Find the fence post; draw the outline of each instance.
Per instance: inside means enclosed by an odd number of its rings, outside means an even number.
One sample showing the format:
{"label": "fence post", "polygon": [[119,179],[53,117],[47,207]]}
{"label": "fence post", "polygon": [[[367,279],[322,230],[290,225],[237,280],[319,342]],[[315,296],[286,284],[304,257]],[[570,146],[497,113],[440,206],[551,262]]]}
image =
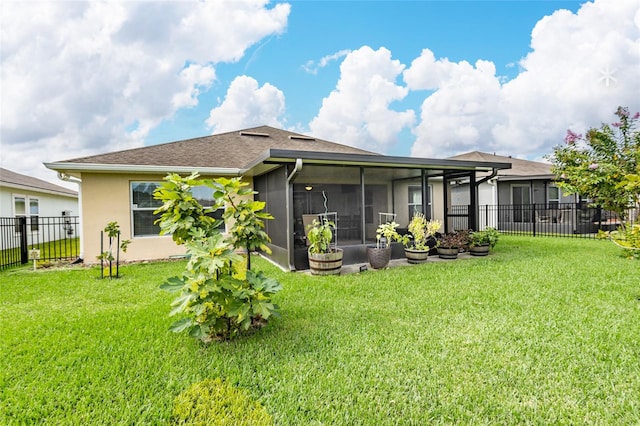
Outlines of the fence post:
{"label": "fence post", "polygon": [[531,213],[531,219],[533,226],[533,235],[535,238],[536,234],[536,222],[535,213],[536,211],[535,204],[531,204],[531,210],[530,215]]}
{"label": "fence post", "polygon": [[28,261],[28,248],[27,225],[27,221],[26,217],[18,217],[18,221],[20,236],[20,246],[21,264],[26,264]]}

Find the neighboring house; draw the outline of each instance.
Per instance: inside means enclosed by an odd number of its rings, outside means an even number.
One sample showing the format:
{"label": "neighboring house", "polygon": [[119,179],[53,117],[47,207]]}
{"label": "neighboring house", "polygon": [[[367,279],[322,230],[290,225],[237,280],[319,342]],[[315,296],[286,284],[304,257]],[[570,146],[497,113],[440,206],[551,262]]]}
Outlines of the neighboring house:
{"label": "neighboring house", "polygon": [[[456,160],[500,162],[511,162],[511,169],[498,170],[493,176],[486,176],[486,180],[477,186],[479,213],[479,226],[494,226],[500,229],[523,230],[532,223],[544,224],[539,229],[569,233],[580,233],[593,232],[593,223],[600,219],[600,215],[576,194],[566,195],[555,183],[555,176],[551,170],[551,164],[474,151],[448,158]],[[468,186],[468,182],[460,181],[451,191],[451,208],[470,204]]]}
{"label": "neighboring house", "polygon": [[[197,170],[203,177],[242,176],[258,193],[255,198],[266,201],[266,210],[275,217],[266,222],[266,230],[271,238],[272,260],[287,269],[307,269],[307,264],[303,215],[333,212],[337,220],[337,244],[344,249],[344,264],[366,263],[366,244],[375,243],[375,231],[384,213],[391,213],[402,226],[406,226],[414,211],[422,211],[434,218],[444,218],[446,196],[433,196],[442,193],[443,181],[462,178],[474,181],[476,176],[511,167],[508,162],[465,161],[445,159],[427,159],[387,156],[267,126],[169,143],[45,164],[64,178],[79,179],[82,203],[84,259],[92,262],[100,252],[100,232],[108,222],[118,221],[123,237],[132,241],[125,256],[127,260],[155,259],[184,254],[183,248],[175,245],[169,236],[158,236],[159,228],[154,222],[157,217],[153,212],[160,205],[151,195],[168,173],[187,174]],[[211,192],[197,190],[195,194],[203,204],[210,202]],[[475,223],[475,217],[470,217],[468,223]]]}
{"label": "neighboring house", "polygon": [[[48,218],[66,216],[77,216],[79,212],[78,193],[73,190],[39,179],[0,168],[0,217],[11,219],[2,225],[3,248],[16,247],[19,243],[19,237],[12,218],[26,217],[29,240],[44,242],[60,238],[59,232],[48,232],[44,227],[43,219]],[[65,230],[63,236],[67,234]]]}

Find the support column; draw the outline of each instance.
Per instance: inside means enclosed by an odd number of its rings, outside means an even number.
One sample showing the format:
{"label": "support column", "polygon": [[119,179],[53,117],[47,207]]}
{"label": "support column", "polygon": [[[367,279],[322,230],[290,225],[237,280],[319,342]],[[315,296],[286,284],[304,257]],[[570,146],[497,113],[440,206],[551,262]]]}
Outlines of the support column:
{"label": "support column", "polygon": [[476,185],[476,175],[475,171],[471,172],[470,173],[469,189],[470,191],[470,205],[468,209],[468,227],[473,230],[477,230],[478,199],[478,189]]}

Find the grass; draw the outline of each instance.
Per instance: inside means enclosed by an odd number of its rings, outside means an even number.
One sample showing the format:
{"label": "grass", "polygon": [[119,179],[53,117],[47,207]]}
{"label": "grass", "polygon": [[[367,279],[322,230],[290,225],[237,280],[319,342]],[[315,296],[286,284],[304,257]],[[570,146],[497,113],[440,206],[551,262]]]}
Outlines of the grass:
{"label": "grass", "polygon": [[[27,250],[35,249],[39,249],[41,260],[36,262],[39,267],[52,265],[52,261],[67,259],[75,260],[79,255],[79,237],[68,238],[46,242],[42,242],[38,244],[30,244]],[[19,265],[21,256],[19,247],[10,249],[0,250],[0,260],[8,262],[6,264],[0,265],[0,269],[5,268],[11,268],[14,266],[8,266],[9,262],[17,262]],[[28,262],[32,265],[32,261]]]}
{"label": "grass", "polygon": [[168,424],[174,398],[196,381],[219,377],[245,391],[264,406],[277,424],[395,425],[450,424],[639,424],[640,412],[640,263],[620,257],[620,249],[605,241],[516,237],[502,237],[493,254],[486,258],[431,263],[336,277],[314,277],[298,273],[285,273],[258,258],[251,265],[279,278],[286,288],[276,296],[282,315],[256,334],[231,342],[204,346],[186,336],[168,332],[170,295],[157,290],[163,279],[180,272],[183,262],[124,265],[121,279],[99,280],[99,270],[86,268],[52,271],[13,270],[2,273],[0,300],[2,359],[0,366],[0,424]]}

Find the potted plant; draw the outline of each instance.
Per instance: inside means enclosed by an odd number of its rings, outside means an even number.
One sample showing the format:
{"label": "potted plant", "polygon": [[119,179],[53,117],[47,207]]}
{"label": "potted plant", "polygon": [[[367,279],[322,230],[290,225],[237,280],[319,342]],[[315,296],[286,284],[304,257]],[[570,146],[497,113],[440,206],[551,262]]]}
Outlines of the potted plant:
{"label": "potted plant", "polygon": [[439,257],[445,259],[456,259],[460,250],[465,248],[468,243],[468,239],[469,231],[454,231],[449,233],[441,234],[437,243],[437,249]]}
{"label": "potted plant", "polygon": [[482,231],[475,231],[470,234],[469,245],[469,253],[476,256],[486,256],[489,252],[497,243],[499,237],[499,233],[494,227],[487,227]]}
{"label": "potted plant", "polygon": [[416,213],[413,217],[408,226],[409,235],[404,235],[401,239],[404,246],[405,255],[409,263],[421,263],[426,261],[434,241],[434,236],[441,227],[441,222],[437,220],[431,220],[427,221],[423,213]]}
{"label": "potted plant", "polygon": [[333,236],[333,229],[335,229],[335,223],[325,219],[321,221],[314,219],[311,225],[308,226],[308,233],[307,238],[309,242],[308,253],[310,270],[313,275],[326,275],[339,274],[342,266],[343,250],[339,248],[330,246]]}
{"label": "potted plant", "polygon": [[389,263],[391,256],[391,242],[394,240],[400,240],[400,236],[395,229],[400,225],[393,221],[379,225],[376,231],[376,237],[377,241],[375,246],[367,246],[367,256],[372,268],[377,269],[385,268]]}

